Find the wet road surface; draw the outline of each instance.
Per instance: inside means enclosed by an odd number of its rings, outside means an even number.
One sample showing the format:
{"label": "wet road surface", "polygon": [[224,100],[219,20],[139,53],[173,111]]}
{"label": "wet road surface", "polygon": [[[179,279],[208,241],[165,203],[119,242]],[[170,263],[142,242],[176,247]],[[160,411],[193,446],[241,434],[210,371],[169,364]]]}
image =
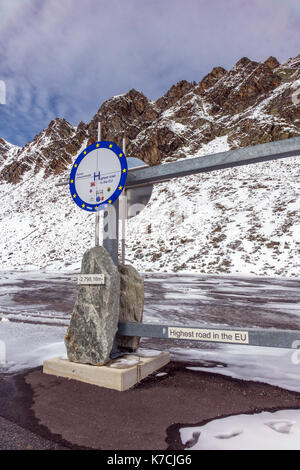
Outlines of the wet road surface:
{"label": "wet road surface", "polygon": [[[190,370],[193,362],[174,361],[163,368],[165,375],[161,376],[152,375],[126,392],[117,392],[74,381],[42,374],[41,367],[22,372],[22,368],[15,373],[0,376],[0,449],[30,448],[37,449],[41,448],[148,449],[182,449],[179,428],[223,416],[286,408],[299,408],[300,394],[249,380],[241,380],[217,374]],[[145,274],[145,295],[144,322],[183,325],[223,324],[238,327],[274,327],[300,330],[300,279],[282,279],[173,274]],[[7,332],[15,338],[11,345],[13,352],[18,348],[22,357],[25,343],[27,349],[33,348],[35,339],[28,342],[28,337],[35,328],[41,342],[34,353],[39,357],[44,343],[53,342],[56,352],[58,338],[63,338],[63,330],[69,323],[77,292],[76,275],[21,272],[1,272],[0,277],[0,320],[0,334],[8,326]],[[176,346],[189,348],[189,341],[145,339],[141,340],[143,347],[176,350]],[[222,356],[222,361],[205,360],[196,355],[197,364],[212,367],[219,371],[227,368],[227,359]],[[192,342],[192,350],[204,348],[213,350],[214,344]],[[245,359],[243,355],[243,369],[245,369]],[[240,361],[237,365],[239,371],[241,367]]]}
{"label": "wet road surface", "polygon": [[[200,325],[204,323],[229,325],[237,327],[274,327],[284,329],[300,329],[300,279],[254,278],[230,276],[157,274],[145,274],[145,292],[144,321],[151,323],[167,323],[173,325]],[[1,272],[0,277],[0,317],[14,321],[58,325],[68,325],[76,297],[76,274],[62,275],[24,272]]]}
{"label": "wet road surface", "polygon": [[[144,322],[185,326],[219,325],[246,328],[256,327],[300,330],[300,279],[292,279],[260,277],[200,275],[184,274],[144,274],[145,282]],[[0,278],[0,318],[24,324],[59,326],[68,327],[77,292],[77,274],[58,274],[23,272],[2,272]],[[146,338],[142,338],[141,343],[143,347],[169,351],[183,346],[195,349],[216,348],[214,343]],[[173,359],[181,360],[179,356]]]}
{"label": "wet road surface", "polygon": [[[159,323],[164,320],[171,324],[183,324],[222,323],[239,327],[249,327],[253,326],[295,329],[300,329],[300,279],[258,278],[227,276],[198,275],[156,274],[145,274],[145,295],[144,318],[145,322]],[[62,275],[22,272],[1,272],[0,277],[0,317],[14,321],[47,323],[60,325],[68,323],[75,302],[77,289],[76,282],[76,274]]]}

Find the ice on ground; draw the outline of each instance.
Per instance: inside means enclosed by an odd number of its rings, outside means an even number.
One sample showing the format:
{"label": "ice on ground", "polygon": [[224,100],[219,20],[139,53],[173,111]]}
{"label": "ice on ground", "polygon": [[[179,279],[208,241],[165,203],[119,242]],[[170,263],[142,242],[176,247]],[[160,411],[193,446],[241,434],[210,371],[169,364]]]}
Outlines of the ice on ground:
{"label": "ice on ground", "polygon": [[173,360],[185,361],[191,364],[187,369],[194,371],[209,372],[215,373],[239,379],[265,383],[283,388],[288,390],[300,392],[300,351],[296,349],[289,349],[262,347],[243,345],[231,345],[224,344],[220,345],[215,345],[209,349],[174,348],[170,348],[171,358]]}
{"label": "ice on ground", "polygon": [[1,322],[0,333],[0,344],[4,345],[5,349],[5,356],[4,360],[0,361],[0,373],[14,373],[42,365],[44,360],[56,357],[61,357],[66,358],[66,351],[64,343],[64,336],[67,328],[63,327],[10,322],[4,323]]}
{"label": "ice on ground", "polygon": [[[237,327],[254,326],[266,327],[275,322],[278,327],[287,327],[300,330],[299,315],[295,314],[294,306],[299,305],[299,280],[284,279],[258,278],[194,275],[173,275],[161,273],[157,275],[147,275],[145,281],[145,294],[144,323],[158,323],[164,325],[200,326],[217,322],[225,325],[229,321]],[[6,343],[6,362],[0,370],[7,372],[22,371],[28,368],[42,365],[44,359],[65,354],[64,339],[76,295],[76,276],[72,274],[57,274],[26,272],[0,272],[0,317],[11,321],[0,321],[0,344]],[[286,389],[300,392],[300,350],[295,350],[224,344],[202,343],[187,341],[141,338],[141,346],[136,352],[136,357],[155,357],[165,350],[170,352],[172,360],[186,362],[188,367],[196,374],[200,372],[216,373],[240,379],[266,383]],[[260,300],[277,302],[279,298],[283,306],[279,309],[266,309]],[[178,289],[182,291],[182,300],[165,298],[165,293],[177,293]],[[191,293],[203,293],[207,298],[206,302],[189,298]],[[241,299],[233,298],[232,294],[241,293]],[[246,309],[248,301],[252,308]],[[243,308],[239,307],[239,302],[243,302]],[[244,296],[241,290],[244,286]]]}
{"label": "ice on ground", "polygon": [[117,360],[116,360],[109,365],[109,367],[113,368],[117,368],[120,369],[133,367],[139,363],[139,357],[132,355],[127,355]]}
{"label": "ice on ground", "polygon": [[141,357],[153,357],[157,356],[161,354],[161,351],[155,350],[154,349],[138,348],[135,353]]}
{"label": "ice on ground", "polygon": [[220,419],[213,420],[202,426],[180,428],[180,432],[181,439],[185,449],[192,450],[300,450],[300,410],[281,410],[276,412],[263,412],[251,415],[247,414],[243,414]]}
{"label": "ice on ground", "polygon": [[[300,392],[300,350],[294,350],[238,345],[227,345],[206,345],[199,349],[185,346],[168,348],[172,360],[190,363],[188,369],[193,371],[210,372],[240,379],[266,383],[286,389]],[[6,361],[0,368],[0,372],[16,372],[41,365],[45,359],[60,356],[65,356],[64,336],[66,332],[66,327],[53,325],[12,322],[0,322],[0,344],[6,344]],[[154,357],[161,354],[161,350],[140,347],[135,353],[136,357]],[[166,344],[161,342],[160,346]],[[154,344],[154,348],[159,346]]]}

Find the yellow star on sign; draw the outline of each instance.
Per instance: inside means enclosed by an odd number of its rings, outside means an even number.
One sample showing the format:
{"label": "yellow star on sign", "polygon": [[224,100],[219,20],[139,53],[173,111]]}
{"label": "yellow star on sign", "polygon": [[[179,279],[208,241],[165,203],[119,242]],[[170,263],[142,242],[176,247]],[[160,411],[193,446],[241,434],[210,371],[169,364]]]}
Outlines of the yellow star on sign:
{"label": "yellow star on sign", "polygon": [[76,198],[76,194],[75,195],[74,193],[73,198]]}
{"label": "yellow star on sign", "polygon": [[121,154],[120,152],[119,157],[122,157],[122,153]]}
{"label": "yellow star on sign", "polygon": [[109,148],[112,148],[112,144],[111,145],[110,143]]}
{"label": "yellow star on sign", "polygon": [[84,155],[85,154],[88,152],[84,151]]}
{"label": "yellow star on sign", "polygon": [[126,169],[123,169],[124,174],[126,171]]}
{"label": "yellow star on sign", "polygon": [[96,147],[99,147],[99,144],[96,144]]}
{"label": "yellow star on sign", "polygon": [[108,202],[111,203],[113,201],[109,200]]}
{"label": "yellow star on sign", "polygon": [[94,206],[96,207],[93,209],[97,210],[98,208],[98,206]]}
{"label": "yellow star on sign", "polygon": [[83,209],[85,206],[85,204],[82,204]]}
{"label": "yellow star on sign", "polygon": [[122,186],[118,186],[120,187],[117,189],[121,190],[122,188]]}
{"label": "yellow star on sign", "polygon": [[73,181],[75,180],[71,180],[71,183],[75,182]]}
{"label": "yellow star on sign", "polygon": [[75,164],[74,167],[77,167],[77,164]]}

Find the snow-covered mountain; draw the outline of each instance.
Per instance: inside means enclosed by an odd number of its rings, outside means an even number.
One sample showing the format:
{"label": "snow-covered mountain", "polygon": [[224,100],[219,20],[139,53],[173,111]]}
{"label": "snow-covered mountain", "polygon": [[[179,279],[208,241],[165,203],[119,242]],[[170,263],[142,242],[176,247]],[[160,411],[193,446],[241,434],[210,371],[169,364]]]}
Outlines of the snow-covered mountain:
{"label": "snow-covered mountain", "polygon": [[[127,142],[127,155],[141,158],[150,165],[219,152],[226,150],[300,135],[300,106],[294,98],[300,86],[300,56],[281,65],[272,57],[260,64],[243,57],[230,72],[218,66],[198,83],[181,81],[155,102],[149,101],[142,93],[132,90],[125,94],[111,98],[102,105],[89,124],[81,123],[75,128],[63,119],[56,119],[21,150],[0,139],[0,164],[1,230],[0,249],[3,269],[18,268],[74,269],[79,267],[83,251],[94,244],[94,215],[80,210],[70,199],[68,186],[56,187],[56,183],[67,176],[73,161],[82,148],[96,140],[98,120],[102,122],[102,139],[115,141],[119,146],[125,131]],[[300,277],[299,262],[300,233],[299,212],[299,157],[292,158],[183,178],[155,186],[151,201],[142,213],[127,223],[127,259],[141,271],[194,271],[206,273],[236,273]]]}

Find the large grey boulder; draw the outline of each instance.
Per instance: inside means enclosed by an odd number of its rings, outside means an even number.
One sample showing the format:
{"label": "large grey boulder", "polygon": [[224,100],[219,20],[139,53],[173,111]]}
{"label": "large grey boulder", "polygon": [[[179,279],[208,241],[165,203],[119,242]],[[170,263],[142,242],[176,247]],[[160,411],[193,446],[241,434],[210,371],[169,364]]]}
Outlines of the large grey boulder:
{"label": "large grey boulder", "polygon": [[[144,281],[140,274],[136,270],[133,266],[120,264],[119,266],[120,280],[121,281],[120,288],[120,322],[142,322],[144,299]],[[140,338],[138,337],[118,336],[118,347],[121,349],[125,349],[129,351],[135,351],[139,346]]]}
{"label": "large grey boulder", "polygon": [[118,270],[106,249],[101,246],[97,246],[87,251],[84,255],[82,261],[81,274],[104,274],[105,278],[105,285],[79,285],[77,297],[69,327],[65,339],[65,343],[69,360],[74,362],[85,363],[96,365],[102,365],[109,361],[115,335],[117,331],[119,315],[120,277]]}

